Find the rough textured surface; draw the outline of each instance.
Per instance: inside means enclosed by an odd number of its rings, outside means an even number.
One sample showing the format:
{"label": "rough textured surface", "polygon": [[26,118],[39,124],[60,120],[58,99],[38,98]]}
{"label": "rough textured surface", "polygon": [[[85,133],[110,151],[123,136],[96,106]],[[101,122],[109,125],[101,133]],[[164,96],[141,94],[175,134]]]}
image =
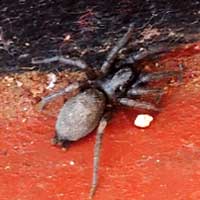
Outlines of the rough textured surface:
{"label": "rough textured surface", "polygon": [[56,126],[56,134],[58,138],[58,140],[63,140],[76,141],[85,136],[89,134],[96,128],[99,123],[100,120],[103,115],[105,108],[106,99],[105,95],[101,92],[97,90],[93,89],[89,89],[73,97],[66,102],[60,111],[57,119]]}
{"label": "rough textured surface", "polygon": [[[181,85],[171,82],[161,104],[162,111],[154,117],[154,121],[150,127],[144,130],[136,128],[132,124],[138,112],[128,109],[121,109],[117,111],[106,130],[101,154],[99,186],[94,200],[122,200],[126,199],[149,200],[189,200],[197,200],[200,196],[200,136],[199,132],[200,126],[200,112],[199,108],[200,102],[200,43],[192,44],[165,55],[156,65],[159,70],[166,69],[177,69],[177,65],[182,62],[185,66],[183,81]],[[91,182],[94,136],[93,134],[75,143],[66,151],[51,145],[50,140],[54,134],[56,116],[63,103],[62,97],[48,105],[42,113],[37,111],[37,102],[42,97],[52,92],[46,89],[48,82],[47,73],[33,72],[28,73],[2,76],[0,82],[0,190],[0,199],[5,200],[35,200],[39,199],[46,200],[68,200],[75,199],[80,200],[87,199]],[[84,76],[77,73],[68,74],[58,73],[57,82],[54,89],[56,90],[74,80],[84,78]],[[155,63],[146,63],[147,68]]]}

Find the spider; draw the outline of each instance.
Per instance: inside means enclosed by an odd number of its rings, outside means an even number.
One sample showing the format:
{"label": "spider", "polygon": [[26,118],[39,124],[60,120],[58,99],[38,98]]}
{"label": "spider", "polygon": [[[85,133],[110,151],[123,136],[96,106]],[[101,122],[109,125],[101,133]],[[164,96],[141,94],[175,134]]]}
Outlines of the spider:
{"label": "spider", "polygon": [[111,118],[111,116],[114,107],[121,105],[136,108],[158,111],[158,108],[151,103],[144,101],[136,100],[136,97],[150,94],[159,95],[163,95],[163,90],[156,88],[146,88],[144,87],[148,82],[165,78],[179,75],[180,71],[169,71],[145,73],[138,69],[135,64],[150,54],[133,58],[132,57],[131,65],[124,63],[121,67],[117,67],[114,63],[118,55],[118,52],[125,46],[132,36],[133,30],[133,26],[131,23],[127,31],[123,36],[111,50],[100,69],[95,71],[95,69],[89,66],[82,60],[66,58],[62,56],[57,56],[40,60],[32,60],[32,64],[40,64],[54,62],[60,62],[71,66],[75,66],[82,70],[84,70],[88,76],[87,80],[80,82],[76,82],[71,84],[65,88],[43,98],[40,103],[42,108],[49,102],[57,97],[67,93],[71,93],[78,88],[80,92],[65,102],[58,115],[55,128],[55,136],[53,140],[53,144],[58,144],[64,146],[68,145],[68,143],[79,140],[87,135],[97,128],[96,140],[94,149],[92,182],[90,190],[89,199],[92,199],[95,193],[97,187],[99,160],[103,134],[108,122]]}

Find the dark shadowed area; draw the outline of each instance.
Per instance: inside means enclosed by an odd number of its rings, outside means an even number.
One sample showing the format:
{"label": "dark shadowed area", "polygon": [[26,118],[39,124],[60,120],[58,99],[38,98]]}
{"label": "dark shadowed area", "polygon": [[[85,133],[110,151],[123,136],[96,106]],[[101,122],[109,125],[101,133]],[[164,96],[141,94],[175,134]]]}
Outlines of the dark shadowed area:
{"label": "dark shadowed area", "polygon": [[[142,1],[120,0],[96,1],[92,0],[86,1],[80,0],[76,1],[66,0],[39,0],[35,1],[21,0],[2,0],[0,6],[0,72],[16,71],[23,70],[30,70],[39,68],[31,65],[31,59],[37,57],[50,57],[54,55],[65,55],[82,58],[88,62],[91,66],[99,66],[104,58],[110,46],[122,35],[126,28],[130,23],[134,23],[135,33],[134,37],[132,51],[137,51],[142,47],[147,48],[151,45],[174,46],[180,43],[197,40],[199,38],[200,26],[199,16],[200,4],[197,0],[192,1],[188,0],[183,1],[179,0],[175,1],[171,0],[167,1],[162,0],[156,1],[150,0]],[[39,66],[40,69],[47,70],[53,66]]]}

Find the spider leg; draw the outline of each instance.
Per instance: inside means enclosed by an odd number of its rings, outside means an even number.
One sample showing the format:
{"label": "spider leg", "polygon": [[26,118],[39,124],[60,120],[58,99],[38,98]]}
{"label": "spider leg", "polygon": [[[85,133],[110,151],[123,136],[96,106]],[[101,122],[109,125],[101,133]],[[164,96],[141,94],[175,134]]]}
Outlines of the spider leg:
{"label": "spider leg", "polygon": [[146,83],[150,81],[159,80],[165,78],[173,77],[174,76],[178,76],[179,80],[183,79],[182,78],[181,75],[183,74],[179,71],[165,71],[161,72],[156,72],[145,74],[141,74],[138,80],[138,81],[135,82],[132,86],[132,88],[134,88],[138,86],[138,85],[142,83]]}
{"label": "spider leg", "polygon": [[119,98],[118,101],[120,104],[125,106],[137,108],[148,110],[160,111],[159,110],[158,108],[157,108],[152,104],[145,101],[138,101],[128,98]]}
{"label": "spider leg", "polygon": [[65,140],[59,140],[57,136],[57,132],[54,137],[54,139],[53,137],[51,141],[52,145],[57,145],[62,147],[63,148],[67,149],[70,145],[72,142],[73,141]]}
{"label": "spider leg", "polygon": [[174,76],[178,76],[178,80],[181,82],[182,81],[182,77],[183,65],[181,64],[179,64],[179,67],[180,71],[168,71],[158,72],[148,73],[144,74],[144,73],[140,75],[138,79],[131,87],[132,88],[127,91],[127,95],[131,97],[133,96],[142,95],[155,95],[157,96],[157,100],[155,101],[159,102],[161,98],[161,97],[164,93],[164,91],[163,90],[158,88],[152,89],[140,88],[139,85],[143,83],[146,83],[151,81],[158,80],[165,78],[169,78]]}
{"label": "spider leg", "polygon": [[158,88],[153,89],[147,88],[143,89],[145,88],[140,88],[134,87],[136,88],[132,88],[127,91],[127,95],[132,97],[133,96],[149,95],[160,95],[164,94],[164,91],[162,89]]}
{"label": "spider leg", "polygon": [[107,57],[106,61],[103,64],[100,70],[103,74],[107,74],[111,67],[111,66],[116,58],[118,53],[120,49],[124,47],[124,45],[128,42],[131,37],[133,30],[133,24],[130,24],[128,29],[126,33],[124,35],[111,50]]}
{"label": "spider leg", "polygon": [[76,82],[71,84],[65,88],[61,89],[56,92],[55,92],[52,94],[42,98],[43,99],[39,102],[39,106],[40,110],[42,110],[46,104],[50,102],[60,96],[64,95],[66,93],[70,93],[84,85],[82,82],[82,84],[78,82]]}
{"label": "spider leg", "polygon": [[80,69],[85,71],[89,78],[93,79],[97,76],[96,75],[95,71],[82,60],[78,59],[64,58],[66,57],[60,56],[54,56],[54,57],[42,59],[32,59],[31,63],[34,64],[48,64],[54,62],[58,62],[62,63],[66,65],[78,67]]}
{"label": "spider leg", "polygon": [[89,199],[92,200],[96,190],[98,182],[98,172],[99,164],[100,152],[102,144],[102,139],[104,132],[105,129],[110,118],[111,118],[111,114],[112,113],[108,112],[104,114],[104,115],[100,121],[99,125],[97,129],[96,140],[94,150],[93,168],[92,182],[89,195]]}
{"label": "spider leg", "polygon": [[148,89],[144,88],[146,89],[142,88],[137,88],[137,87],[135,88],[131,88],[131,89],[127,91],[127,96],[129,97],[140,96],[147,95],[151,95],[155,96],[156,105],[157,104],[160,102],[160,101],[163,94],[165,93],[163,89],[158,88],[152,89],[146,88]]}
{"label": "spider leg", "polygon": [[145,60],[150,58],[154,58],[159,55],[170,51],[170,49],[166,47],[162,47],[163,46],[159,47],[151,47],[147,49],[142,51],[138,51],[130,54],[125,60],[121,61],[120,65],[133,64],[134,64],[142,60]]}
{"label": "spider leg", "polygon": [[60,62],[67,65],[76,66],[81,69],[85,69],[89,67],[88,66],[85,62],[81,60],[75,59],[66,58],[62,56],[54,56],[54,57],[42,59],[38,59],[38,60],[33,58],[31,62],[33,64],[48,64],[54,62]]}

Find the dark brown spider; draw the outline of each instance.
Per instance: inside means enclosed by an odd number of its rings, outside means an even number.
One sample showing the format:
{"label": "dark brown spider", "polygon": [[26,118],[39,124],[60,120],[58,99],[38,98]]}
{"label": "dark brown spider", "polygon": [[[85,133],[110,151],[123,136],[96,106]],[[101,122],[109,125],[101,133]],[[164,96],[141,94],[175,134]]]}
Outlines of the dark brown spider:
{"label": "dark brown spider", "polygon": [[112,108],[119,105],[158,111],[158,109],[152,104],[147,102],[136,100],[135,96],[141,96],[150,94],[159,95],[163,94],[163,90],[155,88],[156,89],[149,89],[144,87],[145,83],[155,80],[157,80],[173,76],[180,75],[180,71],[169,71],[148,73],[144,73],[137,69],[134,62],[140,60],[149,55],[149,54],[142,55],[131,60],[131,58],[127,59],[127,61],[132,61],[127,66],[125,62],[121,67],[116,67],[114,63],[120,49],[124,47],[131,37],[133,31],[133,27],[131,24],[127,31],[110,52],[99,71],[96,71],[88,66],[84,61],[65,58],[62,56],[56,56],[51,58],[40,60],[33,60],[32,64],[40,64],[54,62],[61,62],[67,65],[75,66],[83,70],[85,70],[88,76],[88,80],[81,82],[76,82],[63,89],[43,98],[41,102],[40,101],[42,107],[53,99],[66,93],[70,93],[76,89],[80,88],[80,93],[68,100],[61,109],[56,122],[56,133],[54,139],[54,144],[65,145],[72,141],[76,141],[92,132],[97,127],[96,143],[94,148],[93,175],[89,199],[92,199],[97,186],[98,170],[100,151],[104,130],[111,116]]}

